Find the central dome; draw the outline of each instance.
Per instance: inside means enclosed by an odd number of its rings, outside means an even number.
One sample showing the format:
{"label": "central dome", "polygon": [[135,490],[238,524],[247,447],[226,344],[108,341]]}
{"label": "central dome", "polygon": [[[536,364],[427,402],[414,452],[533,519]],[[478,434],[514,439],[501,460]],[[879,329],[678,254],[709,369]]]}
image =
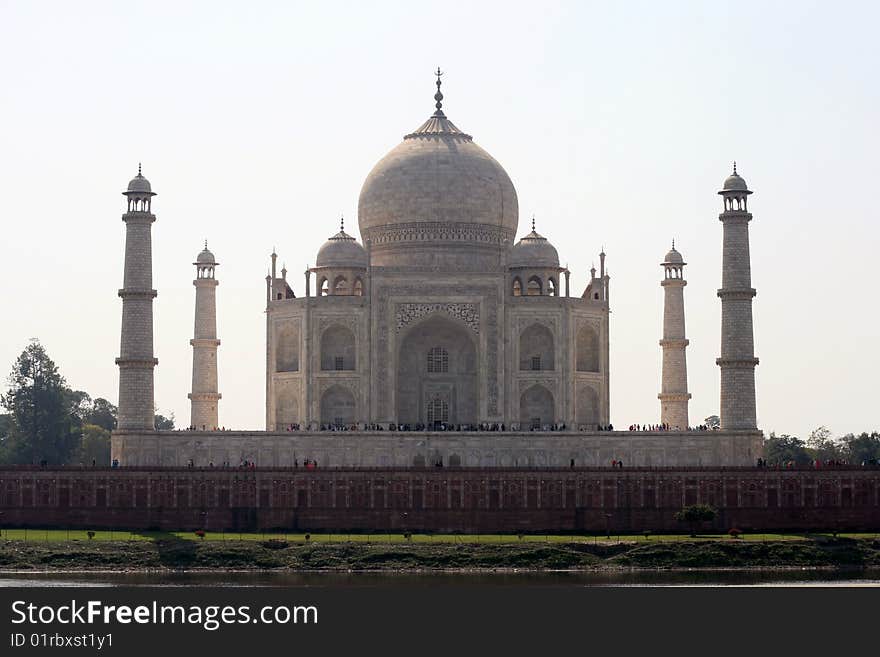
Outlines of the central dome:
{"label": "central dome", "polygon": [[[425,264],[440,266],[444,263],[457,266],[464,251],[471,252],[470,268],[497,262],[500,250],[510,248],[518,223],[518,200],[513,184],[501,165],[449,120],[438,107],[438,111],[377,163],[367,177],[361,190],[358,209],[359,228],[365,244],[369,239],[375,265]],[[451,256],[457,250],[458,258]]]}

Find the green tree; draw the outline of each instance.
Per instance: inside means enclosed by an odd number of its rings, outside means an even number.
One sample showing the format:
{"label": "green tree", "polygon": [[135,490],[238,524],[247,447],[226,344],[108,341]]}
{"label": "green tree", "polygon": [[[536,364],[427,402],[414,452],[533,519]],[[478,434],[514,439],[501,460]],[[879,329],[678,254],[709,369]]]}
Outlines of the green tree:
{"label": "green tree", "polygon": [[104,398],[95,398],[92,402],[84,418],[85,423],[96,425],[103,428],[109,432],[116,428],[117,418],[117,407]]}
{"label": "green tree", "polygon": [[765,458],[769,464],[781,464],[790,461],[800,465],[809,465],[813,459],[807,450],[804,441],[796,437],[785,434],[777,436],[772,431],[769,438],[765,439],[764,444],[764,452]]}
{"label": "green tree", "polygon": [[11,414],[0,414],[0,464],[10,463],[9,444],[12,426]]}
{"label": "green tree", "polygon": [[85,464],[108,465],[110,462],[111,446],[110,441],[110,431],[101,426],[94,424],[86,424],[82,426],[81,456],[80,460]]}
{"label": "green tree", "polygon": [[824,426],[820,426],[812,431],[805,444],[816,460],[823,461],[844,459],[843,446],[840,442],[833,439],[831,431]]}
{"label": "green tree", "polygon": [[57,367],[37,340],[32,340],[15,362],[9,377],[7,393],[0,397],[0,403],[10,412],[12,425],[8,448],[13,462],[34,464],[44,461],[53,464],[65,464],[76,453],[79,441],[79,423],[70,415],[70,405],[74,401]]}
{"label": "green tree", "polygon": [[675,520],[688,523],[691,528],[691,536],[695,538],[697,530],[704,522],[708,522],[714,520],[717,514],[716,510],[712,507],[704,504],[697,504],[685,507],[674,515]]}
{"label": "green tree", "polygon": [[160,414],[155,414],[155,426],[157,430],[162,430],[162,431],[175,429],[175,418],[172,411],[170,417],[166,417]]}
{"label": "green tree", "polygon": [[880,433],[876,432],[863,432],[857,436],[852,434],[848,434],[842,438],[843,446],[843,452],[847,461],[852,464],[859,464],[880,458]]}

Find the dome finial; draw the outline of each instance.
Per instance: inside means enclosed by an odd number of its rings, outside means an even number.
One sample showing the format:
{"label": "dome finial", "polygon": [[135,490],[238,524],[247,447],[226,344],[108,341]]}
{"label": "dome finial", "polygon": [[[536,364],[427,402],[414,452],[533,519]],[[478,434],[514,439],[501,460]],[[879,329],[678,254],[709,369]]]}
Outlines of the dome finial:
{"label": "dome finial", "polygon": [[207,250],[208,248],[208,242],[206,238],[204,241],[204,249]]}
{"label": "dome finial", "polygon": [[344,232],[344,215],[345,214],[341,213],[340,220],[340,231],[343,232]]}
{"label": "dome finial", "polygon": [[141,162],[139,162],[138,167],[138,175],[139,177],[142,176],[142,171]]}
{"label": "dome finial", "polygon": [[531,220],[531,227],[533,232],[535,232],[536,228],[535,227],[535,216],[533,212]]}
{"label": "dome finial", "polygon": [[441,85],[441,77],[443,73],[438,65],[438,67],[435,73],[437,79],[436,81],[437,91],[434,97],[436,110],[433,116],[436,117],[445,117],[445,116],[442,110],[442,105],[443,95],[440,89]]}
{"label": "dome finial", "polygon": [[738,175],[736,161],[734,161],[733,164],[733,175]]}
{"label": "dome finial", "polygon": [[675,241],[673,237],[672,242],[672,250],[675,250]]}

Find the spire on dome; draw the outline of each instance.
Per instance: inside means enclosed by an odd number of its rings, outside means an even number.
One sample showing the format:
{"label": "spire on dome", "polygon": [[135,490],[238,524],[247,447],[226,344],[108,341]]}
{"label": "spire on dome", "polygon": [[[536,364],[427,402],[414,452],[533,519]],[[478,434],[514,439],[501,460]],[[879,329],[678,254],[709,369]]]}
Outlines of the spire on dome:
{"label": "spire on dome", "polygon": [[535,216],[533,212],[531,220],[531,224],[532,232],[535,232],[536,228],[535,227]]}
{"label": "spire on dome", "polygon": [[340,232],[344,232],[344,214],[341,214],[340,219]]}
{"label": "spire on dome", "polygon": [[736,161],[734,161],[733,164],[733,175],[738,175],[737,172],[737,168]]}
{"label": "spire on dome", "polygon": [[437,91],[434,96],[436,110],[432,117],[441,118],[446,117],[442,110],[442,105],[443,95],[440,89],[441,85],[441,77],[443,73],[438,66],[437,70],[435,74],[437,78],[436,83]]}

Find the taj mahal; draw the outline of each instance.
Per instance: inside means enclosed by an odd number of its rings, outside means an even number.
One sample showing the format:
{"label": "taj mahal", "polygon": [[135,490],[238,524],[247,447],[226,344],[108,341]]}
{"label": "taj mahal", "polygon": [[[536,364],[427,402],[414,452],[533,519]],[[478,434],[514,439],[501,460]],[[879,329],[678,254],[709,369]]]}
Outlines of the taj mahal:
{"label": "taj mahal", "polygon": [[216,466],[246,462],[262,467],[298,467],[307,462],[323,467],[560,467],[603,466],[614,460],[635,466],[705,466],[752,465],[761,452],[761,432],[756,425],[752,308],[747,200],[751,192],[735,167],[720,189],[722,230],[720,376],[720,429],[690,430],[684,299],[686,261],[673,245],[659,267],[664,304],[658,431],[629,431],[612,425],[610,414],[609,323],[611,281],[602,251],[585,288],[574,291],[554,245],[531,224],[522,237],[516,188],[503,167],[445,115],[438,69],[434,113],[379,160],[366,177],[358,197],[358,239],[341,226],[318,250],[315,262],[295,284],[273,250],[265,283],[265,431],[219,430],[217,302],[220,266],[207,244],[195,259],[195,308],[190,429],[185,431],[156,431],[154,424],[153,304],[158,292],[152,288],[152,186],[139,170],[126,189],[126,235],[119,370],[119,420],[112,437],[112,458],[123,466]]}

